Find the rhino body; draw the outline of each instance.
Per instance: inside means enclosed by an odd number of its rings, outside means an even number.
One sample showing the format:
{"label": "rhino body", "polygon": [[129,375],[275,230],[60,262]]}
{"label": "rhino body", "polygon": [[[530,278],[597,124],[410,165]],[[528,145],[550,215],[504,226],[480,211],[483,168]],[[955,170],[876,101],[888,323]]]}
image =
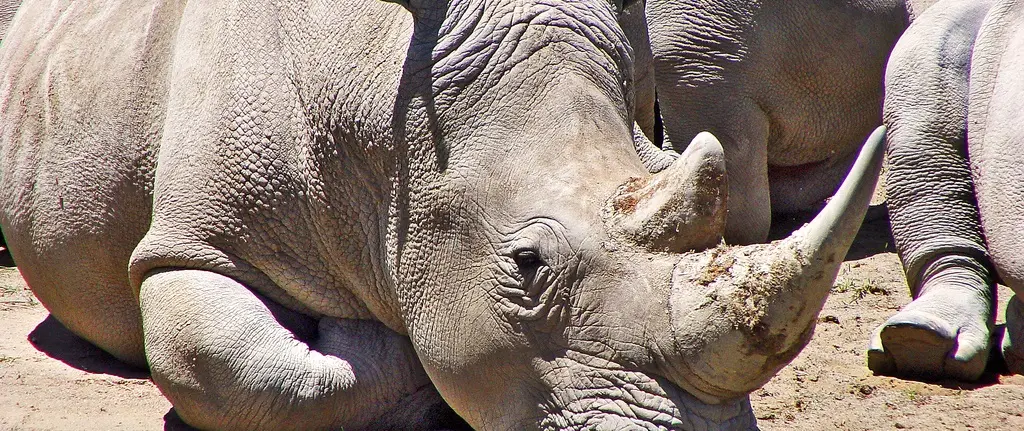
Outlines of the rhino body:
{"label": "rhino body", "polygon": [[[638,92],[638,126],[644,133],[636,133],[639,141],[649,140],[660,149],[679,151],[699,132],[709,131],[722,141],[730,177],[728,218],[725,239],[731,243],[761,243],[767,238],[772,214],[817,210],[838,187],[856,156],[864,139],[881,121],[883,72],[889,52],[912,18],[928,7],[930,1],[878,0],[850,0],[678,1],[654,0],[646,2],[647,33],[628,32],[633,46],[649,46],[648,51],[636,48],[638,55],[650,52],[650,72],[638,71],[638,76],[652,75],[662,129],[655,135],[653,91]],[[652,172],[668,165],[665,155],[650,150],[653,145],[643,142],[637,144]]]}
{"label": "rhino body", "polygon": [[811,224],[778,244],[694,251],[720,242],[726,202],[724,154],[715,137],[701,134],[676,162],[657,175],[649,175],[632,147],[632,53],[616,21],[616,5],[606,1],[416,0],[398,4],[367,0],[230,2],[37,0],[24,3],[0,54],[0,223],[23,276],[42,303],[68,328],[125,361],[150,368],[154,380],[186,423],[205,429],[401,429],[452,426],[453,412],[478,429],[742,429],[755,427],[748,397],[803,348],[865,209],[880,164],[878,132],[845,187]]}
{"label": "rhino body", "polygon": [[1019,299],[1024,292],[1021,206],[1024,199],[1020,152],[1022,142],[1018,130],[1022,120],[1019,105],[1022,62],[1018,57],[1024,8],[1019,2],[988,0],[983,1],[943,0],[924,13],[907,31],[894,50],[888,66],[886,80],[885,123],[889,126],[888,171],[886,185],[893,235],[915,300],[877,329],[869,350],[869,365],[875,372],[919,377],[976,380],[982,375],[994,344],[995,282],[1002,281],[1017,294],[1009,303],[1001,353],[1013,372],[1024,373],[1024,310]]}

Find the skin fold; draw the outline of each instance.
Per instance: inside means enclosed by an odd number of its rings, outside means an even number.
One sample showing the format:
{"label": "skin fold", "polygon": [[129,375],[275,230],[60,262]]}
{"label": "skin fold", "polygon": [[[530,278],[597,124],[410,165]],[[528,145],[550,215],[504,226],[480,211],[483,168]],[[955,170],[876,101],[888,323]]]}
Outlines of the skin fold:
{"label": "skin fold", "polygon": [[2,41],[7,29],[10,25],[18,8],[19,8],[21,1],[19,0],[5,0],[0,2],[0,43]]}
{"label": "skin fold", "polygon": [[633,147],[633,53],[617,21],[624,4],[599,0],[305,1],[107,1],[38,0],[25,2],[0,53],[0,224],[23,276],[41,302],[68,328],[126,362],[147,367],[181,419],[201,429],[445,429],[463,420],[475,429],[752,429],[757,426],[747,397],[796,356],[808,340],[840,264],[861,223],[880,168],[884,130],[873,133],[844,184],[818,217],[788,238],[769,245],[720,246],[729,197],[726,153],[714,134],[702,134],[656,176],[649,173]]}
{"label": "skin fold", "polygon": [[[665,167],[664,155],[652,149],[658,147],[678,153],[698,132],[709,131],[723,142],[730,179],[729,190],[730,201],[725,241],[740,244],[763,242],[767,237],[772,214],[817,210],[836,189],[848,171],[863,141],[881,121],[883,69],[891,49],[916,12],[925,9],[930,2],[906,2],[902,0],[853,1],[847,0],[684,1],[654,0],[646,1],[647,40],[628,31],[633,46],[649,45],[664,141],[658,142],[649,125],[638,121],[638,150],[653,173]],[[654,109],[651,105],[638,104],[638,109]],[[652,114],[637,114],[638,120]]]}
{"label": "skin fold", "polygon": [[[976,380],[983,373],[993,342],[995,283],[1000,280],[1020,295],[1021,282],[1014,277],[1019,244],[1019,173],[1014,165],[1019,139],[1005,125],[1018,124],[1014,86],[1018,75],[1010,45],[1015,42],[1020,10],[1014,2],[944,0],[935,4],[912,25],[892,53],[886,76],[885,122],[889,131],[887,193],[893,235],[915,300],[877,329],[868,351],[869,367],[877,372],[914,377]],[[1008,311],[1003,353],[1012,371],[1020,373],[1020,300],[1012,299]]]}

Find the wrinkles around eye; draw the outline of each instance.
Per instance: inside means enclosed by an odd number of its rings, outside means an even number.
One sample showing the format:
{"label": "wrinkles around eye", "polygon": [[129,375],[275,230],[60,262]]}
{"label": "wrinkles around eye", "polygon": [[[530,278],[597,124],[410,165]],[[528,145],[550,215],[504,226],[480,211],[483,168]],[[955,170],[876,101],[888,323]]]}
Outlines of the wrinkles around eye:
{"label": "wrinkles around eye", "polygon": [[[524,241],[531,241],[542,247],[540,256],[542,260],[551,256],[544,256],[544,251],[551,252],[564,248],[569,255],[577,255],[578,249],[570,241],[567,235],[567,227],[557,220],[545,217],[534,217],[514,224],[498,231],[503,238],[499,241],[497,249],[502,255],[509,255],[515,250],[517,246],[526,245]],[[547,241],[552,241],[554,244],[543,244]],[[547,251],[546,245],[552,250]]]}

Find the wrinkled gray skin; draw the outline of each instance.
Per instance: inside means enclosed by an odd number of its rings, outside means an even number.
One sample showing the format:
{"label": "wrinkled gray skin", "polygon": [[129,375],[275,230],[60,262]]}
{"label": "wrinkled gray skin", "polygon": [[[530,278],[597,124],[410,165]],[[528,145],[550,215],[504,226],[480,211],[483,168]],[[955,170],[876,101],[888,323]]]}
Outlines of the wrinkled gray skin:
{"label": "wrinkled gray skin", "polygon": [[[0,0],[0,46],[2,46],[4,37],[9,26],[14,17],[14,15],[21,3],[21,0]],[[1,233],[0,234],[0,247],[6,248],[7,246],[6,242]]]}
{"label": "wrinkled gray skin", "polygon": [[[1021,256],[1024,249],[1021,214],[1024,197],[1020,134],[1021,61],[1017,58],[1024,36],[1019,29],[1022,13],[1020,3],[989,0],[943,0],[920,17],[900,40],[889,62],[886,80],[885,122],[889,127],[887,194],[893,234],[915,300],[877,329],[869,349],[869,366],[877,372],[931,378],[977,379],[983,373],[992,343],[996,278],[1021,295],[1024,291]],[[1024,372],[1020,326],[1024,321],[1019,299],[1010,300],[1003,353],[1013,372]]]}
{"label": "wrinkled gray skin", "polygon": [[880,166],[882,131],[875,134],[843,189],[812,223],[777,244],[683,252],[720,243],[720,233],[707,235],[705,225],[723,226],[726,202],[724,154],[715,137],[701,134],[672,166],[651,177],[633,149],[631,54],[611,4],[600,1],[459,0],[450,3],[418,0],[402,5],[365,0],[310,4],[303,2],[129,2],[50,1],[26,2],[0,55],[0,222],[25,279],[43,304],[66,326],[124,361],[149,366],[154,380],[186,422],[207,429],[384,429],[441,427],[448,406],[478,429],[747,429],[755,426],[747,394],[765,383],[803,348],[867,205]]}
{"label": "wrinkled gray skin", "polygon": [[[929,1],[906,3],[902,0],[769,0],[747,1],[647,0],[646,12],[653,69],[664,135],[660,148],[679,151],[700,131],[709,131],[719,138],[725,150],[729,182],[729,211],[725,237],[728,243],[753,243],[765,241],[773,214],[817,209],[839,186],[865,138],[881,121],[883,67],[891,49],[915,12],[927,8]],[[638,113],[637,148],[652,173],[670,164],[673,155],[660,152],[642,136],[654,140],[653,127],[654,98],[642,99],[643,91],[638,91],[637,110],[650,110],[651,114]],[[643,33],[627,32],[634,47],[644,45]]]}
{"label": "wrinkled gray skin", "polygon": [[2,44],[6,31],[10,24],[22,0],[0,0],[0,44]]}

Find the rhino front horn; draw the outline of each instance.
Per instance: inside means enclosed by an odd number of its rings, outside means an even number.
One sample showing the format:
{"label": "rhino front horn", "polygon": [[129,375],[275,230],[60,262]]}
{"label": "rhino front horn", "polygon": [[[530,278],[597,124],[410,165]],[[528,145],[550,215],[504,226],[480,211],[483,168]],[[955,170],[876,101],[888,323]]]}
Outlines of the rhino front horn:
{"label": "rhino front horn", "polygon": [[711,133],[702,132],[693,139],[687,148],[668,168],[647,178],[633,178],[620,186],[606,207],[606,215],[617,233],[630,242],[652,250],[681,252],[692,250],[702,250],[716,245],[721,242],[726,220],[727,182],[724,152],[720,143]]}
{"label": "rhino front horn", "polygon": [[880,170],[885,129],[880,126],[869,138],[850,173],[837,193],[816,218],[786,239],[769,244],[758,244],[739,247],[723,247],[683,257],[673,272],[670,300],[672,335],[660,346],[661,350],[674,352],[674,357],[662,363],[662,372],[706,402],[716,403],[749,393],[764,384],[799,353],[806,344],[843,260],[858,231],[874,190]]}

